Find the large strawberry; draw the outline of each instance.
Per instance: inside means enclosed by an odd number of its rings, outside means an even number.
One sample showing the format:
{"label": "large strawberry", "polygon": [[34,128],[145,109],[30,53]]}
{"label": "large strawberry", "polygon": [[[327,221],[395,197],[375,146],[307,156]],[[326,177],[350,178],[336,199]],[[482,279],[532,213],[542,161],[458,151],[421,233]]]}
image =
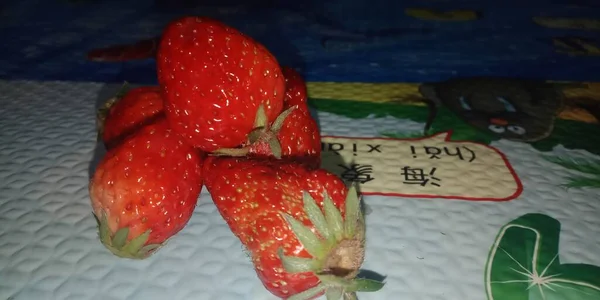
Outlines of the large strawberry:
{"label": "large strawberry", "polygon": [[145,86],[129,89],[124,85],[120,92],[114,97],[108,100],[99,110],[97,116],[99,136],[108,149],[119,143],[126,136],[136,131],[141,127],[154,121],[163,115],[163,100],[158,86]]}
{"label": "large strawberry", "polygon": [[301,164],[269,158],[228,157],[211,157],[206,160],[204,172],[212,174],[204,182],[218,210],[232,231],[246,248],[251,257],[257,273],[264,286],[274,295],[288,299],[311,299],[326,292],[328,299],[352,299],[357,291],[376,291],[384,285],[380,282],[356,277],[364,258],[365,246],[365,224],[355,189],[346,190],[346,186],[337,176],[322,169],[310,169]]}
{"label": "large strawberry", "polygon": [[277,60],[264,46],[237,30],[213,19],[201,17],[184,17],[171,22],[165,29],[159,47],[157,56],[158,78],[164,90],[166,116],[173,129],[187,139],[190,144],[206,152],[211,152],[218,149],[236,147],[244,143],[252,130],[259,106],[263,104],[268,121],[272,122],[282,112],[285,83]]}
{"label": "large strawberry", "polygon": [[94,213],[99,221],[99,233],[102,243],[117,256],[131,258],[142,259],[153,253],[155,249],[182,229],[188,223],[196,204],[203,184],[202,171],[203,156],[170,129],[166,120],[162,118],[151,124],[145,126],[126,138],[122,143],[109,150],[100,162],[90,182],[89,191]]}
{"label": "large strawberry", "polygon": [[235,156],[251,155],[256,156],[270,156],[301,161],[312,167],[319,167],[321,159],[321,137],[318,125],[308,109],[306,87],[304,80],[296,71],[288,67],[283,67],[283,72],[286,82],[284,105],[285,110],[272,124],[268,124],[264,109],[260,108],[254,125],[255,129],[250,134],[245,147],[230,149],[219,149],[216,154]]}

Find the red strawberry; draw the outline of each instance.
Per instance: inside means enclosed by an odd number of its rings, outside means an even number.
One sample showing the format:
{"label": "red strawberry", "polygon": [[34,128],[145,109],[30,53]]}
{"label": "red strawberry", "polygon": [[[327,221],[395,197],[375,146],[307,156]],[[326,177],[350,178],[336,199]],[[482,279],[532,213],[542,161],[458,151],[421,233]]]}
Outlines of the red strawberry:
{"label": "red strawberry", "polygon": [[106,147],[110,148],[117,144],[126,136],[136,131],[141,127],[152,122],[163,114],[163,100],[160,92],[160,88],[156,86],[143,86],[126,91],[124,87],[120,94],[108,100],[98,113],[98,120],[99,134]]}
{"label": "red strawberry", "polygon": [[100,224],[100,239],[105,246],[116,255],[122,257],[141,259],[145,258],[170,237],[180,231],[190,219],[202,187],[202,167],[203,159],[198,152],[170,129],[166,120],[163,118],[142,128],[128,137],[120,144],[108,151],[99,164],[90,182],[89,191],[94,213]]}
{"label": "red strawberry", "polygon": [[146,39],[140,40],[132,44],[124,44],[112,45],[102,48],[94,49],[88,52],[87,57],[90,61],[107,62],[120,62],[145,59],[155,58],[157,45],[160,39],[160,38],[155,37]]}
{"label": "red strawberry", "polygon": [[297,71],[290,67],[282,67],[282,72],[286,82],[286,89],[284,101],[284,106],[287,107],[297,106],[299,110],[304,111],[309,111],[307,100],[307,91],[306,84],[303,78]]}
{"label": "red strawberry", "polygon": [[266,118],[262,109],[260,110],[254,125],[256,129],[250,134],[246,147],[231,149],[220,149],[215,153],[224,155],[235,156],[253,155],[258,156],[273,156],[277,158],[293,159],[303,162],[314,168],[319,167],[321,159],[321,140],[320,131],[316,122],[310,113],[307,103],[305,82],[296,71],[284,66],[283,71],[286,81],[286,88],[284,106],[285,111],[271,124],[266,124]]}
{"label": "red strawberry", "polygon": [[248,134],[252,131],[259,105],[263,104],[267,118],[271,123],[282,112],[285,83],[277,60],[264,46],[235,29],[215,20],[202,17],[184,17],[171,22],[165,29],[157,54],[158,79],[164,90],[166,116],[173,129],[187,139],[189,143],[205,152],[211,152],[221,148],[237,147],[245,142]]}
{"label": "red strawberry", "polygon": [[[250,145],[249,152],[250,155],[272,156],[296,160],[299,162],[303,162],[314,168],[319,167],[321,162],[321,138],[318,126],[308,111],[304,111],[296,108],[293,112],[288,110],[281,116],[285,117],[281,124],[276,120],[272,126],[264,129],[261,136],[258,141]],[[285,116],[288,111],[289,115]]]}
{"label": "red strawberry", "polygon": [[232,231],[246,248],[251,258],[258,276],[264,285],[272,294],[285,299],[310,299],[326,292],[329,299],[339,299],[343,296],[352,297],[358,291],[375,291],[384,286],[382,282],[355,278],[363,261],[365,248],[365,228],[358,197],[353,187],[348,192],[343,181],[333,174],[323,169],[310,169],[300,164],[267,158],[212,157],[206,159],[204,172],[212,175],[205,179],[205,184],[218,210]]}

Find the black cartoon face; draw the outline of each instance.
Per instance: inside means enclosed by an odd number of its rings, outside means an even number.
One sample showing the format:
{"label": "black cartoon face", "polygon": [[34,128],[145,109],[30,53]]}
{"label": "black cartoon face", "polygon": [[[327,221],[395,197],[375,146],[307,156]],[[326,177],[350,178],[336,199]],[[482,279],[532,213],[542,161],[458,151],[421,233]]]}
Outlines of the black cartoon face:
{"label": "black cartoon face", "polygon": [[441,83],[425,84],[420,87],[421,93],[438,106],[442,105],[476,128],[510,140],[529,141],[536,141],[546,137],[552,132],[555,116],[562,107],[562,95],[552,86],[546,83],[502,78],[479,78],[453,79]]}
{"label": "black cartoon face", "polygon": [[525,113],[518,110],[514,104],[504,96],[497,96],[492,99],[487,99],[480,101],[484,98],[479,98],[480,102],[468,96],[459,96],[457,106],[453,107],[453,110],[463,117],[469,123],[482,129],[486,128],[490,131],[496,134],[501,135],[507,138],[518,139],[522,139],[527,133],[527,128],[533,127],[529,123],[530,116]]}

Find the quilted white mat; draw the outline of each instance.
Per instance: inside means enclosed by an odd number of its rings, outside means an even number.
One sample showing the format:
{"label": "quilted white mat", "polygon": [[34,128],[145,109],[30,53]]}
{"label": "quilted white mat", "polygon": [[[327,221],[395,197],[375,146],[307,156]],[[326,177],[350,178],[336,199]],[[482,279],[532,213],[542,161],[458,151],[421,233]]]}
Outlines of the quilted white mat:
{"label": "quilted white mat", "polygon": [[[96,105],[114,92],[118,86],[61,82],[4,82],[0,86],[0,300],[7,300],[170,299],[266,300],[274,298],[263,288],[241,246],[219,215],[205,189],[189,225],[166,246],[146,260],[138,261],[116,258],[98,241],[96,223],[91,212],[87,189],[90,167],[99,154],[96,150],[94,114]],[[600,278],[597,267],[600,263],[600,198],[597,188],[567,189],[558,186],[573,172],[539,158],[539,153],[526,144],[503,141],[491,144],[506,155],[525,188],[517,199],[506,202],[480,202],[388,196],[367,196],[363,199],[371,209],[367,219],[367,254],[363,268],[385,275],[387,284],[380,292],[359,294],[360,299],[463,300],[499,299],[504,300],[537,299],[591,300],[600,294],[595,284]],[[357,121],[320,111],[319,118],[324,135],[374,137],[383,129],[420,130],[421,124],[389,117]],[[588,264],[588,278],[577,281],[564,277],[562,281],[550,280],[573,272],[577,267],[564,264]],[[533,246],[519,258],[509,246],[516,244],[499,239],[523,237],[522,243]],[[550,224],[560,224],[560,237],[536,228],[534,218]],[[556,238],[559,243],[558,255],[535,252]],[[501,230],[505,224],[529,213],[539,213],[514,226]],[[592,157],[588,152],[566,150],[558,146],[554,153]],[[506,292],[501,288],[515,284],[517,290]],[[492,249],[498,259],[487,261]],[[576,291],[581,294],[558,293],[557,290]]]}

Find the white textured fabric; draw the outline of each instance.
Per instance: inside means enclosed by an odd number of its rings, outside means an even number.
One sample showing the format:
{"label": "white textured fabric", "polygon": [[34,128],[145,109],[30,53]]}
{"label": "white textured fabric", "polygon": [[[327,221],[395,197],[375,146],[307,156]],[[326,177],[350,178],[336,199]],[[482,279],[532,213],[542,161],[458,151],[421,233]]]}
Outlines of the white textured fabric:
{"label": "white textured fabric", "polygon": [[[219,215],[205,189],[189,225],[166,246],[146,261],[134,261],[115,257],[101,245],[97,237],[96,223],[92,215],[87,190],[90,167],[101,153],[96,153],[94,110],[97,104],[117,90],[118,86],[89,83],[49,82],[14,82],[0,81],[0,299],[27,300],[47,299],[68,300],[131,300],[186,299],[261,300],[276,299],[263,288],[241,246]],[[364,268],[386,276],[387,285],[378,293],[361,293],[359,299],[464,300],[485,300],[484,271],[489,251],[500,227],[525,213],[544,213],[562,222],[559,257],[563,263],[583,263],[600,265],[600,197],[595,189],[564,189],[559,186],[571,172],[539,158],[540,154],[528,145],[503,141],[493,145],[506,155],[523,183],[524,190],[516,200],[502,203],[372,196],[363,198],[372,211],[367,217],[367,251]],[[416,123],[390,118],[376,118],[357,121],[326,113],[318,113],[324,135],[377,136],[380,130],[395,128],[417,129]],[[559,148],[555,152],[576,153]]]}

